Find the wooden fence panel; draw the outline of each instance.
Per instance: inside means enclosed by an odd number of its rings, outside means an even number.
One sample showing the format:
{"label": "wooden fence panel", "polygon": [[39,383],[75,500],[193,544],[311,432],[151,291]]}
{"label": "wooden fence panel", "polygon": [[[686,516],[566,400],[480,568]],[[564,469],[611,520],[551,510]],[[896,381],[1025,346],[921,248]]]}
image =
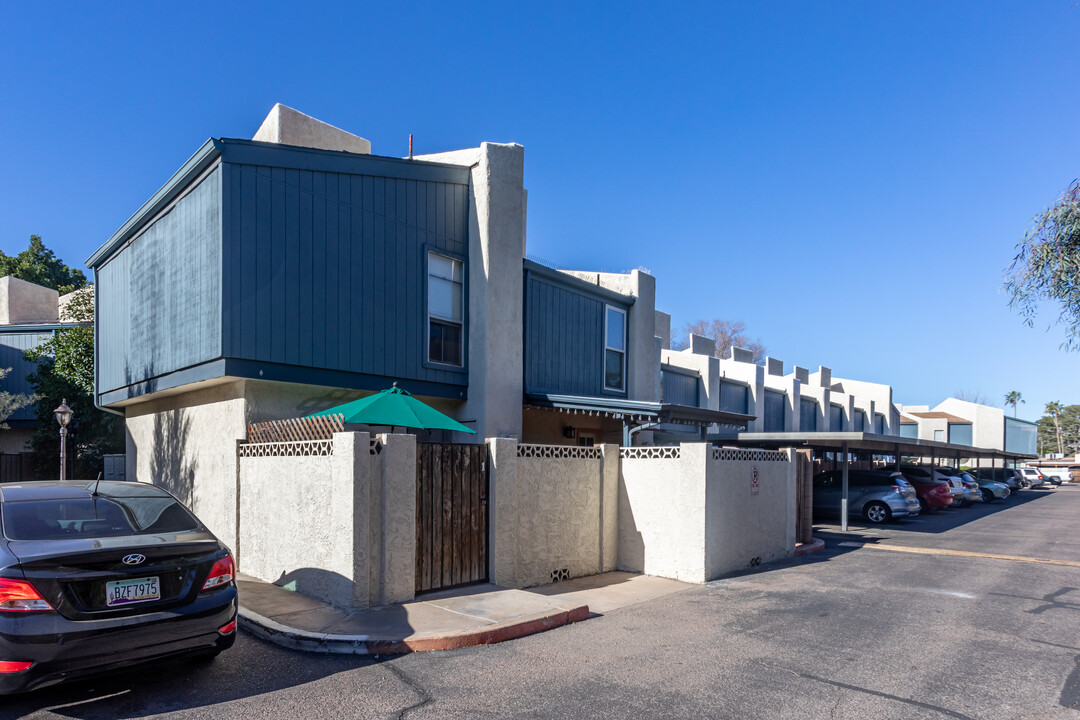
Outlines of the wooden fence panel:
{"label": "wooden fence panel", "polygon": [[417,534],[416,591],[422,592],[487,581],[487,505],[486,446],[431,443],[418,443],[417,450],[416,530]]}

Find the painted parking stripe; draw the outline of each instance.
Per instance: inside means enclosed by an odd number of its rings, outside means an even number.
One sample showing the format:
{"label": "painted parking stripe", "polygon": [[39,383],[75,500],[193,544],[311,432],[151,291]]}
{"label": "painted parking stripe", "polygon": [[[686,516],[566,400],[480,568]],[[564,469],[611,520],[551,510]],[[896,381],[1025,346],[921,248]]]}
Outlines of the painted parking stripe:
{"label": "painted parking stripe", "polygon": [[1039,564],[1056,565],[1072,567],[1080,567],[1080,562],[1006,555],[934,548],[913,547],[887,544],[877,544],[850,542],[840,542],[840,546],[883,550],[915,554],[936,555],[993,559]]}

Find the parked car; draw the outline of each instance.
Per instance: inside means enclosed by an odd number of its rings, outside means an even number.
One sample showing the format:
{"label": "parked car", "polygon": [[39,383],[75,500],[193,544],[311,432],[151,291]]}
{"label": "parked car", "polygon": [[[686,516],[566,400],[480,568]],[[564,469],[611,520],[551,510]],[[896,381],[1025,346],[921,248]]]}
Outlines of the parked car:
{"label": "parked car", "polygon": [[1043,468],[1044,474],[1053,482],[1058,485],[1072,482],[1073,475],[1069,468]]}
{"label": "parked car", "polygon": [[[915,490],[900,473],[880,470],[849,470],[849,490],[848,514],[862,517],[870,523],[880,524],[894,518],[917,515],[921,510]],[[815,511],[827,514],[839,514],[841,509],[842,489],[842,470],[831,470],[814,476],[813,502]]]}
{"label": "parked car", "polygon": [[1024,487],[1024,481],[1021,473],[1017,470],[1010,468],[979,468],[976,472],[976,480],[989,480],[1005,483],[1012,493],[1015,493]]}
{"label": "parked car", "polygon": [[0,514],[3,536],[0,540],[0,694],[25,691],[80,677],[140,665],[158,658],[196,654],[213,656],[232,646],[235,640],[237,603],[233,557],[230,553],[189,510],[163,489],[137,482],[45,482],[0,484]]}
{"label": "parked car", "polygon": [[939,466],[934,469],[941,474],[959,481],[963,490],[963,499],[961,505],[967,507],[977,502],[981,503],[984,499],[980,489],[974,479],[969,476],[965,477],[965,473],[955,468],[944,466]]}
{"label": "parked car", "polygon": [[949,486],[953,496],[953,505],[959,507],[965,504],[965,495],[963,485],[959,478],[942,473],[939,468],[932,468],[920,465],[904,465],[899,468],[905,478],[912,477],[920,479],[946,482]]}
{"label": "parked car", "polygon": [[1010,488],[1004,483],[986,479],[973,477],[970,473],[963,473],[964,477],[969,479],[977,485],[983,497],[983,501],[987,503],[991,502],[996,499],[1004,499],[1010,496],[1011,492]]}
{"label": "parked car", "polygon": [[953,496],[949,484],[944,481],[931,480],[927,477],[921,477],[914,475],[905,475],[905,479],[912,485],[915,490],[919,504],[923,512],[932,512],[943,508],[950,507],[953,503]]}
{"label": "parked car", "polygon": [[1047,481],[1046,477],[1038,468],[1024,467],[1019,470],[1031,487],[1042,487]]}

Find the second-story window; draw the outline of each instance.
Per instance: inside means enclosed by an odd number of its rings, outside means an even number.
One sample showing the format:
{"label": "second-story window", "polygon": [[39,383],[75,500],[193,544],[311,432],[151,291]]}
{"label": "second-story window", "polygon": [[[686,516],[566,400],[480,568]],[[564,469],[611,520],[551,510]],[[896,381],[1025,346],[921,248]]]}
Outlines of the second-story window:
{"label": "second-story window", "polygon": [[622,391],[625,389],[626,355],[626,312],[611,306],[606,306],[605,317],[604,388],[608,390]]}
{"label": "second-story window", "polygon": [[458,366],[463,366],[463,262],[435,253],[428,253],[428,314],[429,328],[428,361]]}

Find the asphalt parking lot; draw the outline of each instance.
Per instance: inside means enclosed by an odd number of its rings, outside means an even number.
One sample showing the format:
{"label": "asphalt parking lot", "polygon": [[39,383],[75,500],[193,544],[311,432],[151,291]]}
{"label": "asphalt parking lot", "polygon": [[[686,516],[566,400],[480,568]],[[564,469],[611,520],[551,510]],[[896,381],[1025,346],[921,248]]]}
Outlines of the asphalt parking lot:
{"label": "asphalt parking lot", "polygon": [[800,560],[770,565],[563,628],[495,646],[385,658],[324,657],[281,650],[244,636],[234,650],[210,664],[160,666],[109,679],[51,689],[1,701],[4,718],[264,718],[288,716],[365,718],[570,717],[627,718],[1057,718],[1080,717],[1080,545],[1076,520],[1080,512],[1080,486],[1027,491],[1005,502],[948,511],[841,535],[833,525],[818,528],[828,544],[825,552]]}

